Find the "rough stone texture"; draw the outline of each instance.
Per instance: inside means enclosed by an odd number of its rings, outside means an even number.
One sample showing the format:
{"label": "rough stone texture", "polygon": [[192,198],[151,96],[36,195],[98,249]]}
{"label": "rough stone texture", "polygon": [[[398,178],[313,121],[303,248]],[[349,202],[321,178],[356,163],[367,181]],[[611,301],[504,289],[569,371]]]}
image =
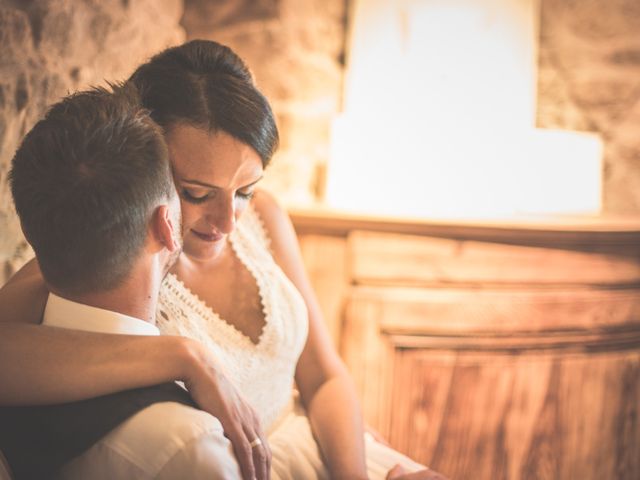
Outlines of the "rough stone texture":
{"label": "rough stone texture", "polygon": [[23,262],[29,251],[23,239],[13,207],[7,179],[11,159],[22,137],[42,115],[48,105],[66,94],[91,85],[104,84],[105,80],[121,80],[127,77],[136,65],[161,49],[184,40],[184,32],[179,23],[183,8],[183,0],[40,0],[18,1],[0,0],[0,281],[0,285]]}
{"label": "rough stone texture", "polygon": [[[124,79],[141,60],[169,44],[179,43],[184,35],[179,25],[183,0],[0,0],[0,249],[0,284],[27,253],[12,207],[7,182],[8,165],[19,140],[43,112],[47,104],[76,89],[108,79]],[[331,123],[341,103],[347,0],[186,0],[181,21],[189,38],[210,38],[230,45],[249,63],[259,86],[273,104],[281,132],[281,148],[267,172],[266,185],[286,204],[306,204],[321,199],[330,137]],[[541,0],[541,34],[539,54],[538,126],[600,132],[605,140],[604,209],[606,213],[640,213],[640,45],[640,1],[632,0]]]}
{"label": "rough stone texture", "polygon": [[603,183],[603,213],[640,213],[640,136],[638,130],[640,123],[640,2],[633,0],[542,0],[539,76],[538,123],[541,127],[561,128],[599,132],[605,141]]}
{"label": "rough stone texture", "polygon": [[265,184],[283,203],[300,205],[311,203],[320,197],[324,182],[324,173],[329,153],[330,124],[340,107],[341,100],[345,33],[346,0],[227,0],[212,2],[205,0],[186,0],[182,23],[189,39],[198,38],[212,39],[230,46],[249,64],[259,87],[270,100],[276,115],[281,135],[280,148],[266,174]]}

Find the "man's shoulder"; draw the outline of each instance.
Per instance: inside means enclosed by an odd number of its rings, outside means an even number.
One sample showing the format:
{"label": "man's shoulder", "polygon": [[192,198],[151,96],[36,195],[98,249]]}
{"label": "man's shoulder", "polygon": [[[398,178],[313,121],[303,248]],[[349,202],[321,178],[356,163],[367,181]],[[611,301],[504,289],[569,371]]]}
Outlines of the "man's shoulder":
{"label": "man's shoulder", "polygon": [[149,406],[140,411],[124,422],[107,435],[100,441],[116,450],[126,450],[129,445],[143,445],[157,457],[170,456],[198,437],[212,433],[223,433],[223,428],[218,419],[208,413],[188,405],[175,402],[160,402]]}
{"label": "man's shoulder", "polygon": [[97,478],[107,472],[111,478],[125,478],[120,475],[135,479],[156,478],[170,462],[178,461],[186,465],[194,460],[190,452],[194,445],[208,442],[211,437],[217,438],[220,443],[228,442],[224,436],[223,428],[218,419],[203,411],[193,407],[175,402],[161,402],[148,406],[135,414],[110,432],[82,455],[65,466],[61,478],[69,479],[82,478]]}

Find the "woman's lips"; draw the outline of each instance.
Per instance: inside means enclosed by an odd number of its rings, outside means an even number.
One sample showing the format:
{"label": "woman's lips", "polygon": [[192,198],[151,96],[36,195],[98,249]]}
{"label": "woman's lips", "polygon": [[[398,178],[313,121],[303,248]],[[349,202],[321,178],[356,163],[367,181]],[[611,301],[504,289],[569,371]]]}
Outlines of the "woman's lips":
{"label": "woman's lips", "polygon": [[209,242],[216,242],[223,238],[223,234],[219,233],[213,233],[211,234],[199,232],[195,230],[192,229],[191,232],[198,238],[204,241]]}

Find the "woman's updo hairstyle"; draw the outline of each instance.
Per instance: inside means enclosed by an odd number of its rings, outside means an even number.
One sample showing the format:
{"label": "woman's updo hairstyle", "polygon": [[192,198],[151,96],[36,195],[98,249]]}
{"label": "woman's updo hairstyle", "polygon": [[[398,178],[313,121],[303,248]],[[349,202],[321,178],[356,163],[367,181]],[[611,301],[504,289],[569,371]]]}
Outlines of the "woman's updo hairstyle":
{"label": "woman's updo hairstyle", "polygon": [[264,167],[268,164],[278,145],[279,136],[273,113],[267,100],[255,86],[250,71],[243,61],[228,47],[212,41],[194,40],[179,46],[166,49],[138,68],[129,79],[139,90],[143,106],[150,110],[152,118],[167,131],[176,124],[186,124],[212,132],[223,131],[253,148],[260,156]]}

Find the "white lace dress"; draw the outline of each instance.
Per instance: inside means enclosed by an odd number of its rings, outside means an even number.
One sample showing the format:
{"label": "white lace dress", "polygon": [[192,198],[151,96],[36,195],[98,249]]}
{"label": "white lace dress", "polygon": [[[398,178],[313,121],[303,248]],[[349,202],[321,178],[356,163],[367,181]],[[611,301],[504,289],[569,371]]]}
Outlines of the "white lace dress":
{"label": "white lace dress", "polygon": [[[297,361],[306,341],[308,330],[308,318],[305,304],[300,294],[275,262],[269,251],[269,241],[262,223],[254,209],[250,207],[244,213],[229,239],[234,252],[255,279],[260,294],[265,321],[265,325],[257,343],[228,323],[213,311],[172,274],[167,276],[162,286],[156,319],[158,327],[163,334],[180,335],[196,339],[212,350],[223,366],[226,374],[256,411],[268,436],[273,455],[272,466],[272,479],[313,479],[328,478],[318,447],[313,437],[308,420],[294,390],[294,374]],[[368,470],[371,478],[385,478],[386,472],[398,462],[411,471],[421,467],[415,462],[367,437],[366,442]]]}

